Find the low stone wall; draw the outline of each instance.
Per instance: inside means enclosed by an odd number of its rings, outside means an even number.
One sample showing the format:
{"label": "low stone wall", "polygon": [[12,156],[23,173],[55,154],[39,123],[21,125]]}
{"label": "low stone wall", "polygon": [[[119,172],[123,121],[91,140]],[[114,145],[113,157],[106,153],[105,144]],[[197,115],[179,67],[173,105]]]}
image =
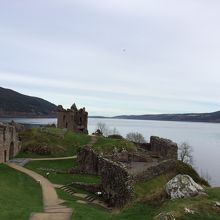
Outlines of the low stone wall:
{"label": "low stone wall", "polygon": [[134,177],[134,181],[147,180],[149,180],[157,176],[168,173],[168,172],[173,171],[176,169],[176,160],[165,160],[156,165],[154,165],[148,168],[144,171],[133,176]]}
{"label": "low stone wall", "polygon": [[101,184],[102,194],[104,201],[108,203],[111,206],[122,207],[126,204],[132,199],[133,195],[133,187],[132,178],[129,174],[125,167],[120,163],[115,162],[101,156],[97,154],[89,147],[85,146],[78,151],[77,159],[78,165],[77,171],[92,174],[97,174],[101,176]]}

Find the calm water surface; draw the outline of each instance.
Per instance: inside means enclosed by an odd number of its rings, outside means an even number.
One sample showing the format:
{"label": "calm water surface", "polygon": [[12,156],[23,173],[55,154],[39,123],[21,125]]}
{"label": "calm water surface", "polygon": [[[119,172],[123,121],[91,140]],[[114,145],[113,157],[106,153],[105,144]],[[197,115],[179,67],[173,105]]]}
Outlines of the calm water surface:
{"label": "calm water surface", "polygon": [[[220,186],[220,124],[208,123],[179,122],[155,121],[134,120],[114,119],[89,119],[89,134],[95,131],[97,123],[101,122],[105,123],[108,127],[110,129],[116,128],[120,133],[121,135],[126,136],[127,133],[132,132],[141,132],[148,141],[151,135],[155,135],[166,138],[169,138],[178,143],[184,142],[188,142],[192,146],[194,151],[193,153],[195,166],[199,173],[207,173],[211,176],[211,184]],[[17,123],[38,124],[43,124],[56,123],[56,119],[14,119]],[[7,121],[10,119],[0,119],[2,121]]]}

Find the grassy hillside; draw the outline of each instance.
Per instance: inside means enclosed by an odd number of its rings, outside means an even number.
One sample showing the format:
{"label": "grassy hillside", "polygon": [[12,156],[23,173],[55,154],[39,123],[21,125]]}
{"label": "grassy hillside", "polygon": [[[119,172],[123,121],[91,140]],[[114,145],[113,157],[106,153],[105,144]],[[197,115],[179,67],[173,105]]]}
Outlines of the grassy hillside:
{"label": "grassy hillside", "polygon": [[[165,185],[172,176],[178,173],[187,174],[191,176],[195,181],[203,185],[208,185],[205,181],[199,177],[198,173],[190,166],[179,162],[175,170],[168,174],[155,177],[154,179],[147,181],[141,181],[134,184],[134,201],[122,210],[115,210],[112,212],[87,203],[87,204],[78,203],[79,198],[68,194],[58,189],[59,196],[66,201],[66,205],[74,209],[72,219],[77,220],[91,220],[95,219],[106,220],[151,220],[161,212],[172,213],[176,219],[187,220],[201,219],[202,220],[211,219],[215,220],[220,219],[220,208],[215,207],[214,205],[216,201],[220,202],[220,188],[214,188],[206,187],[205,190],[208,195],[204,195],[187,199],[180,199],[170,200],[166,195],[164,189]],[[91,143],[91,138],[87,135],[77,134],[72,132],[68,132],[62,129],[52,128],[39,128],[24,131],[21,135],[23,142],[23,148],[24,152],[20,155],[31,157],[35,156],[39,157],[39,154],[34,153],[30,150],[43,146],[48,150],[49,148],[49,154],[40,154],[41,157],[70,156],[75,154],[80,145]],[[41,168],[51,168],[60,170],[68,170],[76,165],[76,161],[73,159],[68,159],[66,160],[58,160],[30,161],[26,166],[26,167],[45,176],[47,171]],[[76,181],[88,183],[97,183],[101,180],[98,176],[81,174],[61,174],[54,172],[50,172],[48,178],[52,183],[61,184],[67,184]],[[115,148],[120,150],[124,148],[130,151],[134,151],[135,147],[132,143],[127,141],[101,137],[97,137],[96,141],[93,145],[94,149],[100,152],[110,152]],[[186,208],[194,210],[196,214],[186,214],[184,210]],[[73,189],[77,192],[88,193],[78,189]],[[29,151],[25,151],[25,149],[29,149]]]}
{"label": "grassy hillside", "polygon": [[[65,129],[53,128],[36,128],[32,129],[28,129],[20,133],[21,138],[22,142],[22,151],[16,156],[19,157],[54,157],[71,156],[76,155],[78,148],[83,145],[89,144],[91,141],[91,137],[87,135],[75,133],[70,131],[66,131]],[[101,137],[97,137],[96,142],[92,145],[95,150],[99,152],[109,153],[113,151],[116,147],[120,152],[123,148],[129,151],[133,151],[136,147],[133,143],[126,140],[120,139],[116,139]]]}
{"label": "grassy hillside", "polygon": [[[113,212],[110,212],[106,210],[90,204],[82,204],[77,202],[79,198],[70,195],[58,189],[59,196],[66,201],[66,205],[74,209],[72,219],[77,220],[91,220],[95,219],[106,220],[152,220],[157,215],[162,212],[171,213],[178,219],[183,220],[189,220],[200,219],[202,220],[211,219],[215,220],[220,219],[220,208],[218,209],[214,207],[214,201],[220,201],[220,188],[214,188],[206,187],[205,192],[206,190],[207,195],[186,199],[180,199],[170,200],[164,192],[164,187],[168,180],[171,178],[170,175],[162,175],[154,178],[154,179],[147,181],[143,181],[137,182],[134,186],[134,190],[135,194],[134,201],[122,210],[117,210]],[[38,169],[41,168],[68,169],[73,166],[76,166],[76,162],[72,159],[57,161],[59,160],[50,161],[32,161],[27,164],[26,167],[35,171],[43,175],[47,172]],[[100,180],[97,176],[80,174],[81,175],[75,174],[74,175],[68,174],[59,174],[51,173],[48,178],[53,183],[65,184],[76,181],[79,181],[87,183],[96,183]],[[179,165],[178,172],[182,173],[191,174],[194,179],[199,178],[198,175],[190,166],[186,167],[186,166]],[[187,208],[197,211],[194,215],[185,213],[183,208]]]}
{"label": "grassy hillside", "polygon": [[215,111],[217,112],[205,113],[196,113],[178,114],[161,114],[143,115],[122,115],[113,117],[113,118],[124,119],[146,120],[150,120],[169,121],[180,121],[199,122],[212,122],[219,123],[220,121],[220,111]]}
{"label": "grassy hillside", "polygon": [[98,152],[102,152],[107,153],[112,152],[116,147],[118,151],[122,151],[120,150],[125,149],[128,151],[134,151],[136,148],[136,146],[131,142],[124,139],[117,139],[102,137],[97,137],[97,141],[96,142],[93,146],[93,149],[97,151]]}
{"label": "grassy hillside", "polygon": [[21,138],[22,142],[22,151],[16,157],[54,157],[71,156],[75,155],[77,150],[79,146],[87,144],[90,142],[90,136],[83,134],[79,134],[61,129],[55,128],[36,128],[32,129],[28,129],[20,133]]}
{"label": "grassy hillside", "polygon": [[56,116],[56,105],[53,104],[43,99],[35,97],[24,95],[12,90],[0,87],[0,117],[48,117],[52,117]]}
{"label": "grassy hillside", "polygon": [[[153,193],[157,192],[160,187],[164,188],[163,181],[161,182],[159,181],[164,177],[159,177],[158,179],[150,181],[142,185],[143,189],[136,189],[136,200],[131,204],[126,207],[122,210],[114,212],[110,212],[106,210],[93,206],[89,204],[83,204],[77,203],[78,198],[71,196],[60,190],[58,190],[58,193],[61,198],[66,200],[66,204],[71,207],[75,210],[71,219],[78,220],[84,219],[88,220],[92,219],[109,220],[152,220],[159,214],[163,212],[168,213],[172,213],[176,220],[218,220],[220,219],[220,209],[214,207],[215,201],[220,201],[220,188],[207,188],[206,190],[207,196],[200,196],[192,198],[186,199],[180,199],[172,200],[166,199],[162,204],[158,203],[158,205],[152,204],[147,201],[140,200],[139,196],[152,196],[152,192]],[[195,211],[195,214],[186,214],[184,210],[186,207]]]}
{"label": "grassy hillside", "polygon": [[28,220],[31,212],[41,212],[43,207],[42,200],[42,194],[40,185],[30,177],[11,168],[3,164],[0,164],[0,219],[3,220]]}
{"label": "grassy hillside", "polygon": [[[41,169],[42,168],[49,168],[66,171],[76,166],[76,162],[75,159],[69,159],[65,160],[55,160],[35,161],[30,161],[27,165],[26,163],[25,167],[34,171],[46,177],[46,173],[49,172]],[[54,172],[50,172],[50,174],[47,178],[52,182],[56,184],[61,184],[63,185],[68,184],[72,182],[81,182],[92,183],[96,183],[100,182],[100,178],[99,177],[94,175],[72,174],[58,173]]]}

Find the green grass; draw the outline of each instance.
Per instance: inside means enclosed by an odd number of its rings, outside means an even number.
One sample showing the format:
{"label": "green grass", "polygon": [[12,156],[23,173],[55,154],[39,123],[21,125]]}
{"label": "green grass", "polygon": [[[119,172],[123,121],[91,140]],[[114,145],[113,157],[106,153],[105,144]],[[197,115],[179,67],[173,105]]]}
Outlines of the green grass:
{"label": "green grass", "polygon": [[78,199],[75,197],[73,197],[66,193],[60,190],[57,190],[58,194],[61,199],[64,199],[67,206],[73,208],[74,211],[71,220],[143,220],[150,220],[154,217],[154,212],[153,208],[144,204],[138,203],[133,204],[129,207],[123,209],[120,213],[116,214],[114,214],[102,208],[97,207],[90,204],[81,204],[76,202]]}
{"label": "green grass", "polygon": [[140,181],[136,183],[135,182],[134,189],[136,197],[138,200],[142,200],[146,198],[150,197],[156,194],[161,192],[164,188],[165,185],[168,181],[168,177],[164,175],[160,175],[162,176],[155,177],[155,178],[148,181]]}
{"label": "green grass", "polygon": [[201,177],[200,176],[197,172],[191,165],[184,163],[183,162],[178,160],[177,163],[176,170],[176,174],[184,174],[188,175],[193,178],[194,181],[202,185],[206,186],[210,186],[208,182],[204,179]]}
{"label": "green grass", "polygon": [[117,139],[101,137],[97,137],[97,141],[96,142],[93,146],[94,149],[98,152],[108,153],[112,152],[114,148],[117,148],[118,151],[122,151],[120,150],[125,149],[128,151],[133,151],[137,148],[136,147],[132,142],[122,139]]}
{"label": "green grass", "polygon": [[[31,129],[28,129],[20,133],[20,134],[22,141],[22,151],[16,156],[19,157],[30,157],[34,158],[39,157],[56,157],[71,156],[76,154],[78,147],[89,143],[90,141],[90,136],[83,134],[79,134],[69,131],[66,132],[65,130],[57,128],[35,128]],[[42,153],[38,151],[34,153],[34,149],[38,149],[44,147],[49,151],[46,153]]]}
{"label": "green grass", "polygon": [[40,185],[30,177],[11,168],[4,164],[0,164],[0,220],[28,220],[31,212],[40,212],[43,210],[42,205],[43,207],[42,200],[42,194]]}
{"label": "green grass", "polygon": [[[207,196],[199,196],[191,198],[181,199],[167,200],[161,207],[158,211],[159,212],[172,212],[177,219],[184,220],[190,220],[199,219],[203,220],[210,219],[215,220],[220,219],[220,212],[219,208],[218,210],[214,208],[214,202],[216,201],[220,201],[220,188],[209,188],[209,186],[206,190]],[[186,214],[184,213],[184,209],[185,207],[194,210],[196,213],[194,215],[190,214]]]}
{"label": "green grass", "polygon": [[[75,166],[76,166],[76,160],[74,159],[66,159],[64,160],[49,160],[35,161],[31,161],[26,164],[25,167],[34,171],[46,177],[46,175],[47,171],[40,170],[39,168],[49,168],[61,170],[67,170]],[[57,174],[53,172],[50,172],[50,174],[48,178],[52,183],[66,185],[64,184],[68,184],[72,182],[76,182],[95,183],[99,183],[100,181],[100,177],[94,175],[82,174]]]}

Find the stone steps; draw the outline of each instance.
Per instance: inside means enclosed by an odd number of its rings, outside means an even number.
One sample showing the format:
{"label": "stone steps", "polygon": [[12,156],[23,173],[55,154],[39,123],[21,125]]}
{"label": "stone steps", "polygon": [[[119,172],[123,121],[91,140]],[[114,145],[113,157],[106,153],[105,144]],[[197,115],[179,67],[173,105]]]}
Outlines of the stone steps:
{"label": "stone steps", "polygon": [[71,184],[67,184],[67,185],[60,187],[60,189],[69,194],[72,196],[80,198],[83,201],[85,201],[85,204],[93,204],[109,210],[112,210],[109,206],[102,201],[103,200],[98,199],[98,197],[91,195],[80,193],[76,193],[74,189],[71,186]]}

